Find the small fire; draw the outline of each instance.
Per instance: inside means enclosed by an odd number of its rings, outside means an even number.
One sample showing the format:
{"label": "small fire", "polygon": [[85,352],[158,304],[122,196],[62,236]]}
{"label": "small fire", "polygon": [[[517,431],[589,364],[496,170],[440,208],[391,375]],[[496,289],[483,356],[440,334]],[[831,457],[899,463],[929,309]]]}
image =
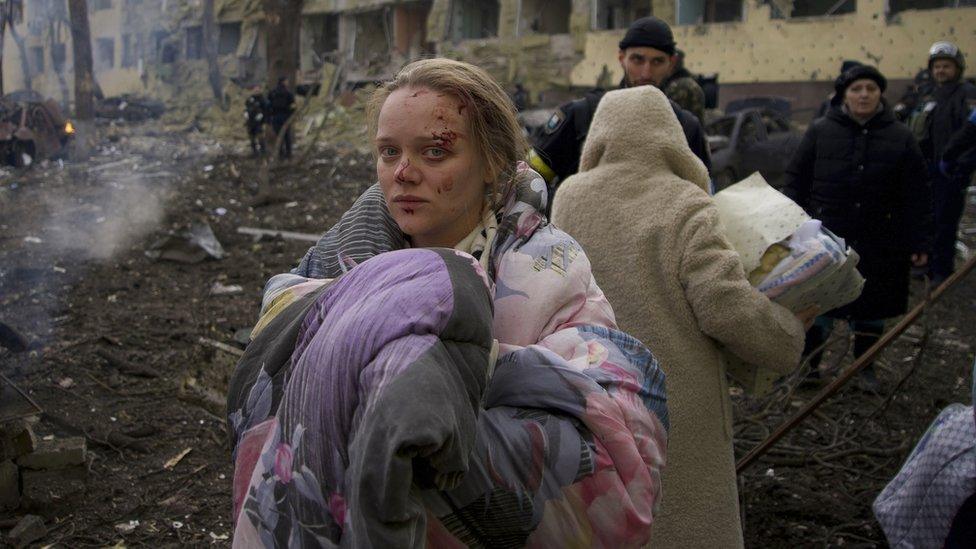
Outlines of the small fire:
{"label": "small fire", "polygon": [[70,135],[74,133],[75,133],[75,131],[74,127],[69,120],[65,125],[64,130],[65,133]]}

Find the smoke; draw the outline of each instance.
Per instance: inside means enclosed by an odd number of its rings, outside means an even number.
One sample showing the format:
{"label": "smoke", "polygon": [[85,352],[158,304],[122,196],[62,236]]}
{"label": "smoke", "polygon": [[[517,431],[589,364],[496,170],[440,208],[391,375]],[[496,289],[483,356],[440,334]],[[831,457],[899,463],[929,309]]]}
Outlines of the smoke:
{"label": "smoke", "polygon": [[[81,260],[108,260],[139,242],[158,227],[165,214],[165,205],[162,195],[166,188],[159,185],[160,178],[151,178],[153,186],[148,179],[138,173],[119,173],[115,170],[105,170],[95,176],[94,185],[86,191],[70,198],[61,194],[48,194],[45,198],[49,219],[41,237],[55,254]],[[125,163],[117,169],[123,169],[131,164]]]}

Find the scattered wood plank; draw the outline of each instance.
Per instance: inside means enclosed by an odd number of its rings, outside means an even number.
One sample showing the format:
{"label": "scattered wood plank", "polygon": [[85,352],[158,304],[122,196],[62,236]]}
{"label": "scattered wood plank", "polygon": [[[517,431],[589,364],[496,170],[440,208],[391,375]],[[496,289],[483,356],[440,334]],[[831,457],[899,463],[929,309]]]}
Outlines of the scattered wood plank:
{"label": "scattered wood plank", "polygon": [[244,351],[236,347],[211,339],[203,337],[198,338],[199,343],[210,346],[236,356],[243,356]]}
{"label": "scattered wood plank", "polygon": [[120,372],[130,376],[148,378],[159,378],[160,374],[156,371],[145,366],[133,363],[104,348],[100,348],[95,351],[97,355],[106,360],[112,366],[118,369]]}
{"label": "scattered wood plank", "polygon": [[321,238],[320,234],[305,233],[288,231],[247,227],[238,227],[237,232],[241,234],[245,234],[253,236],[266,236],[271,237],[278,236],[284,239],[313,242],[317,242]]}

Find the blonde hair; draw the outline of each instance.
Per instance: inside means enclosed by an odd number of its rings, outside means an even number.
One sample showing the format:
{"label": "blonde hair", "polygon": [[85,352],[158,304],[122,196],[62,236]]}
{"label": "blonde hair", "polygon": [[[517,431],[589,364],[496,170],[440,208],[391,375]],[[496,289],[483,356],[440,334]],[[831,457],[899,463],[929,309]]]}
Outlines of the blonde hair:
{"label": "blonde hair", "polygon": [[505,196],[514,180],[517,163],[525,158],[529,146],[517,119],[515,106],[503,88],[483,69],[464,62],[442,58],[415,61],[402,68],[393,79],[374,91],[367,105],[367,122],[370,138],[376,138],[380,110],[390,94],[399,89],[414,87],[425,87],[435,91],[455,96],[467,110],[472,140],[481,154],[491,176],[492,195]]}

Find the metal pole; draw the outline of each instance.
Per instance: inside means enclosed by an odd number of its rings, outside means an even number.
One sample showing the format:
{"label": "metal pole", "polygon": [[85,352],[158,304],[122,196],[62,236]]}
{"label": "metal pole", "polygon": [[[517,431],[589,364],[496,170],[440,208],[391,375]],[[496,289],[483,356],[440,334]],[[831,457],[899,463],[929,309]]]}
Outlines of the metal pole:
{"label": "metal pole", "polygon": [[935,302],[951,287],[970,272],[976,265],[976,255],[967,261],[962,268],[947,279],[924,300],[915,307],[894,327],[882,336],[875,344],[859,357],[832,382],[803,407],[781,425],[768,437],[747,453],[736,465],[736,473],[740,474],[768,450],[787,433],[794,428],[828,399],[836,393],[858,372],[873,361],[880,352],[910,326],[921,315],[925,308]]}

